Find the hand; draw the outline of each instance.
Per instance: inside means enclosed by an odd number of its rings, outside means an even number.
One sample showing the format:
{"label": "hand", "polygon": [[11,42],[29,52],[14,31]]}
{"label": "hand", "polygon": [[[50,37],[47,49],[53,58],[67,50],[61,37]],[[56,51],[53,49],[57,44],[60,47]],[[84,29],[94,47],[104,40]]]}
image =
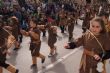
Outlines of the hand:
{"label": "hand", "polygon": [[101,59],[99,55],[96,54],[92,57],[96,58],[94,59],[97,60],[97,61]]}
{"label": "hand", "polygon": [[29,35],[27,34],[29,33],[24,30],[20,30],[21,33],[26,36],[27,35]]}
{"label": "hand", "polygon": [[29,31],[29,34],[33,33],[31,32],[33,31]]}
{"label": "hand", "polygon": [[64,49],[65,47],[66,49],[71,47],[69,45],[68,43],[64,45]]}

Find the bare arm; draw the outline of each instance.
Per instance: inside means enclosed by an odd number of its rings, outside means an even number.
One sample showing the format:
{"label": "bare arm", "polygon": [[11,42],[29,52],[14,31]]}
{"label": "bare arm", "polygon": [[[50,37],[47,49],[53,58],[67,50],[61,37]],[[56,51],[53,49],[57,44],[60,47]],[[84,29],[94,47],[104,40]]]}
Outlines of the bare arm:
{"label": "bare arm", "polygon": [[36,40],[38,40],[40,36],[36,33],[31,31],[29,31],[29,34]]}
{"label": "bare arm", "polygon": [[28,36],[29,36],[29,32],[25,32],[27,31],[21,29],[21,31],[20,29],[21,34]]}

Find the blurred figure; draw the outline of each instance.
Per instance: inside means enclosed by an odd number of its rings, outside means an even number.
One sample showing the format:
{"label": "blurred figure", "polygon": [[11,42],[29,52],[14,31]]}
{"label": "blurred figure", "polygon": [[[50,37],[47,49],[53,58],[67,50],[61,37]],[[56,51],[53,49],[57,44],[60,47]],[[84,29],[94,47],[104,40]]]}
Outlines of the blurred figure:
{"label": "blurred figure", "polygon": [[30,19],[30,25],[29,23],[30,27],[30,28],[28,32],[24,31],[26,30],[21,30],[21,33],[25,35],[30,36],[31,39],[30,48],[32,59],[32,65],[31,66],[32,68],[37,66],[37,57],[40,57],[42,59],[41,62],[42,63],[46,62],[45,61],[45,56],[40,53],[41,44],[40,35],[40,31],[38,26],[37,25],[36,20],[32,19],[31,21]]}
{"label": "blurred figure", "polygon": [[3,29],[3,24],[1,20],[0,23],[0,73],[3,73],[3,69],[1,68],[4,68],[8,70],[9,72],[14,73],[18,73],[18,69],[16,69],[13,65],[6,62],[6,56],[8,53],[8,49],[14,44],[15,40],[14,36],[7,30],[4,28]]}

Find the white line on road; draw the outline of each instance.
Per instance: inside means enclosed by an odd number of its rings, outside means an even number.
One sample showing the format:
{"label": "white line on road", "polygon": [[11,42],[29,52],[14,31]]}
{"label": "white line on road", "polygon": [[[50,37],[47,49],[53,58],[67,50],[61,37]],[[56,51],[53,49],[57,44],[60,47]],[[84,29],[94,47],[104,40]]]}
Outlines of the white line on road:
{"label": "white line on road", "polygon": [[61,62],[65,59],[72,55],[72,54],[76,52],[81,48],[76,48],[78,49],[75,49],[71,52],[64,56],[60,58],[55,62],[50,64],[43,69],[38,71],[38,73],[42,73],[49,69],[53,68],[54,66],[60,62]]}

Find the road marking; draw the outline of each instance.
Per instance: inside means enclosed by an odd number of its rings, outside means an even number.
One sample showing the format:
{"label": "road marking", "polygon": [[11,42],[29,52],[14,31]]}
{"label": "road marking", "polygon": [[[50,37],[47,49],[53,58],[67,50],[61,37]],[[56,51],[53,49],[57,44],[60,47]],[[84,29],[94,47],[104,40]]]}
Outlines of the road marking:
{"label": "road marking", "polygon": [[52,68],[57,64],[60,62],[61,62],[70,56],[74,53],[78,51],[80,48],[76,48],[78,49],[75,49],[71,52],[64,56],[60,58],[56,61],[55,62],[50,64],[43,69],[38,71],[38,73],[43,73],[47,70]]}

